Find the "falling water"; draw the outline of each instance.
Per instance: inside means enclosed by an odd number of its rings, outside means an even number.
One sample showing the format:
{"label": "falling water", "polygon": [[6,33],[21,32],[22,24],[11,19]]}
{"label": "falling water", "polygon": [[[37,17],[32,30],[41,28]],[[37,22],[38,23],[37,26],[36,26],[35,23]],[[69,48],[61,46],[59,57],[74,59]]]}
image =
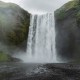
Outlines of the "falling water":
{"label": "falling water", "polygon": [[52,62],[56,63],[57,61],[57,57],[55,45],[55,24],[54,17],[54,13],[46,13],[48,14],[38,15],[31,15],[31,20],[30,24],[29,33],[27,45],[26,60],[26,62],[30,62],[45,63],[52,63]]}

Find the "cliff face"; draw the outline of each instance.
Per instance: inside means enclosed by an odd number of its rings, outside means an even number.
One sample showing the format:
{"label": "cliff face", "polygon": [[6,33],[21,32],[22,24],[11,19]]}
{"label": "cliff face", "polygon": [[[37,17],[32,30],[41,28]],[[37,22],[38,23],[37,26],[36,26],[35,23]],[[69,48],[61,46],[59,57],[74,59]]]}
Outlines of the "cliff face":
{"label": "cliff face", "polygon": [[5,3],[0,1],[0,42],[8,45],[15,46],[19,46],[24,44],[21,43],[25,43],[23,42],[27,40],[27,38],[29,29],[30,19],[30,14],[21,8],[17,5],[12,3]]}
{"label": "cliff face", "polygon": [[56,36],[57,34],[56,41],[56,46],[58,55],[63,58],[64,56],[64,59],[73,59],[71,58],[77,59],[75,58],[79,59],[80,57],[80,5],[79,0],[75,0],[71,1],[62,6],[61,8],[55,11],[56,26]]}

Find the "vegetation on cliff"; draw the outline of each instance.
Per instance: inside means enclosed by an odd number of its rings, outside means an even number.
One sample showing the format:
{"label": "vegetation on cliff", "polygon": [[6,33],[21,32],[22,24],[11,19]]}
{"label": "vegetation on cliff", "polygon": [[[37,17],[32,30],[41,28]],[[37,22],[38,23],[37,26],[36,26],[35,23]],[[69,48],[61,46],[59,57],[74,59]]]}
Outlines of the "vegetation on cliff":
{"label": "vegetation on cliff", "polygon": [[29,21],[30,23],[29,19],[30,21],[29,16],[30,15],[28,15],[24,13],[23,15],[25,16],[22,18],[19,17],[21,16],[17,17],[21,19],[19,19],[20,21],[20,23],[17,23],[17,28],[19,28],[12,31],[13,32],[8,33],[8,39],[11,44],[16,45],[20,45],[25,39],[26,41],[28,37],[29,25]]}
{"label": "vegetation on cliff", "polygon": [[13,61],[13,59],[10,55],[6,54],[1,51],[0,52],[0,62],[8,62]]}
{"label": "vegetation on cliff", "polygon": [[0,37],[0,41],[1,41],[9,45],[15,45],[15,46],[19,45],[26,40],[27,40],[29,28],[30,20],[30,14],[26,11],[21,8],[17,5],[12,3],[5,3],[1,1],[0,2],[0,35],[1,33]]}
{"label": "vegetation on cliff", "polygon": [[66,18],[64,17],[70,16],[68,15],[69,11],[71,12],[72,10],[75,14],[75,18],[77,16],[78,19],[80,16],[80,0],[73,0],[71,1],[70,1],[62,6],[62,7],[55,11],[55,15],[58,20],[62,20]]}

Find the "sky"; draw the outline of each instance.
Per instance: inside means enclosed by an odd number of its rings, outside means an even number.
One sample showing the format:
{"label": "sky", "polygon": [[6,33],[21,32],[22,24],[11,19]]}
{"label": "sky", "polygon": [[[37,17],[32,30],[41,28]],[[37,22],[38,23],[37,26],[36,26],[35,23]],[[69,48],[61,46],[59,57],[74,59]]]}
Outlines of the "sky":
{"label": "sky", "polygon": [[31,13],[36,14],[48,12],[54,12],[54,10],[58,9],[60,7],[64,4],[69,1],[72,1],[70,0],[0,0],[6,2],[10,2],[15,3],[19,5],[26,10]]}

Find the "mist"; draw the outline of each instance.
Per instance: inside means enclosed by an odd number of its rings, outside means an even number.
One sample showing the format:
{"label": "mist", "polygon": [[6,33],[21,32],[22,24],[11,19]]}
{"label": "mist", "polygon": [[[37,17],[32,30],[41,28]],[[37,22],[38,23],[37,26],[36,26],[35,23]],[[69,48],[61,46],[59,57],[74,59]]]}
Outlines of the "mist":
{"label": "mist", "polygon": [[38,13],[39,14],[47,12],[54,12],[54,10],[58,9],[60,7],[64,4],[69,1],[72,1],[70,0],[1,0],[5,2],[10,2],[15,3],[21,6],[22,8],[31,13],[36,14]]}
{"label": "mist", "polygon": [[25,9],[32,13],[38,13],[42,12],[40,13],[47,12],[54,12],[54,10],[58,9],[60,7],[64,4],[69,1],[72,1],[70,0],[45,0],[47,1],[43,0],[22,0],[24,1],[20,1],[22,2],[18,4],[20,5]]}

